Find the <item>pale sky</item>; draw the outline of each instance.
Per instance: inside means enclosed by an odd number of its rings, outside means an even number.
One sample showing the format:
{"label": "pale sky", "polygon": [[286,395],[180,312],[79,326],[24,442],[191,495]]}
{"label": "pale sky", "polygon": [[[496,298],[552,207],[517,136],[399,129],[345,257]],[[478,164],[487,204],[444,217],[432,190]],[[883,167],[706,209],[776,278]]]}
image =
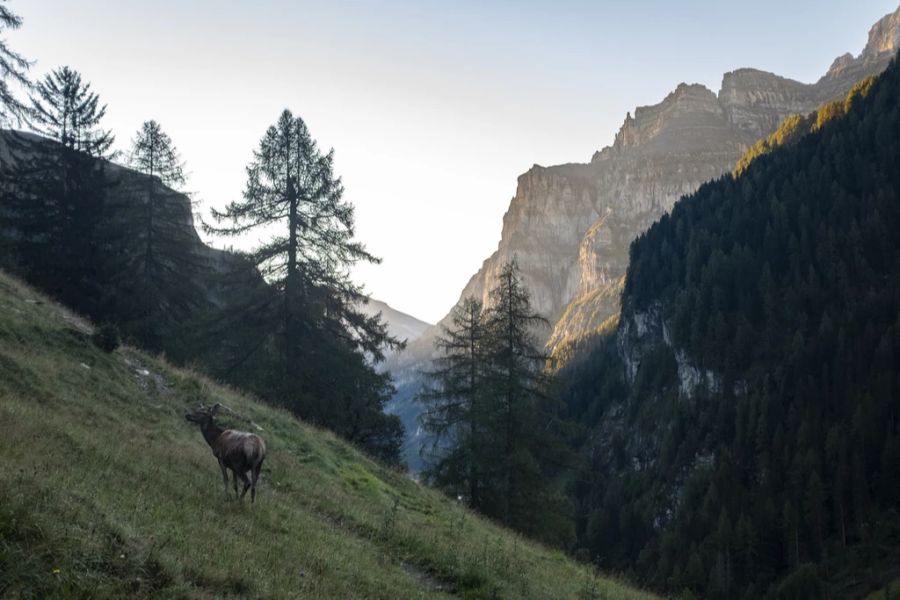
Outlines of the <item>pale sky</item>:
{"label": "pale sky", "polygon": [[35,61],[34,78],[64,64],[79,70],[109,106],[105,125],[116,134],[118,147],[124,150],[143,120],[157,119],[177,145],[191,172],[188,188],[196,193],[202,215],[242,195],[246,166],[263,133],[285,107],[303,118],[321,147],[336,149],[336,172],[343,177],[347,199],[356,206],[357,237],[385,262],[355,269],[355,277],[371,295],[417,317],[435,322],[452,307],[466,282],[497,247],[503,215],[515,190],[517,176],[533,165],[588,161],[594,151],[610,143],[625,114],[636,106],[657,103],[680,82],[700,82],[717,92],[724,72],[752,66],[811,83],[822,75],[837,55],[862,50],[870,25],[897,7],[897,0],[624,1],[566,2],[406,2],[378,0],[347,2],[188,0],[11,0],[7,5],[26,21],[21,30],[6,35],[11,47]]}

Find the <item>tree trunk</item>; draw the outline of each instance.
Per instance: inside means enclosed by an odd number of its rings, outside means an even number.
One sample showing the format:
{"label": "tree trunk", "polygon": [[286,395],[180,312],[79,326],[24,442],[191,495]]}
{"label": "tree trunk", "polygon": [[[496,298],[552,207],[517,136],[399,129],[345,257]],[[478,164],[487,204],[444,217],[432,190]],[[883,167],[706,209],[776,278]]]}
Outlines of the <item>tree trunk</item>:
{"label": "tree trunk", "polygon": [[289,232],[287,273],[285,281],[284,316],[285,353],[283,366],[286,374],[290,373],[294,366],[296,355],[294,350],[296,341],[296,330],[293,313],[297,299],[298,276],[297,269],[297,256],[298,242],[297,238],[298,218],[298,195],[294,183],[293,178],[289,176],[286,194],[289,205]]}

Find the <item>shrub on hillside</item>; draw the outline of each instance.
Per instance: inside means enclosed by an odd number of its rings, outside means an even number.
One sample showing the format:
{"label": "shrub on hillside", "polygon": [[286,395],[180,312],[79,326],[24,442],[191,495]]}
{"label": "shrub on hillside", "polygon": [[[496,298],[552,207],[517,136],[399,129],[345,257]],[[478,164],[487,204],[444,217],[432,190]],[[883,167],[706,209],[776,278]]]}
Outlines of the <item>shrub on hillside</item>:
{"label": "shrub on hillside", "polygon": [[94,344],[105,352],[110,353],[117,349],[120,343],[119,334],[117,327],[109,322],[100,326],[94,333],[91,339]]}

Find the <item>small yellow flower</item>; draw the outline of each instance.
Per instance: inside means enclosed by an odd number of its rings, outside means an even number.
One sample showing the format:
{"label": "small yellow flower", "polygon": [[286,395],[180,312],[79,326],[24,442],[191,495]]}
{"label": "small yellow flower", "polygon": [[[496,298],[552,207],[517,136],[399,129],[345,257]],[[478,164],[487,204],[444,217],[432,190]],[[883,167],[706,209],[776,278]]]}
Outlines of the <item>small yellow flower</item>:
{"label": "small yellow flower", "polygon": [[60,569],[59,567],[55,567],[52,569],[52,573],[55,575],[61,574],[60,573]]}

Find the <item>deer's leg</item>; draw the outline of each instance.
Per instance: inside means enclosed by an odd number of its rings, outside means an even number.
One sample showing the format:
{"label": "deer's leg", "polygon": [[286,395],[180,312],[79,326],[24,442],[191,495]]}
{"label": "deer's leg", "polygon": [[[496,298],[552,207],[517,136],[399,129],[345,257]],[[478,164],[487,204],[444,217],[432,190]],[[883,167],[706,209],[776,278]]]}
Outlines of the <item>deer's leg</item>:
{"label": "deer's leg", "polygon": [[238,496],[238,488],[237,484],[238,472],[234,469],[232,469],[233,482],[233,486],[236,499]]}
{"label": "deer's leg", "polygon": [[224,486],[224,490],[227,498],[228,494],[228,479],[227,468],[223,461],[219,460],[219,465],[223,476]]}
{"label": "deer's leg", "polygon": [[255,503],[256,488],[260,473],[261,469],[262,461],[260,461],[252,468],[252,477],[251,484],[252,482],[251,493],[251,502]]}
{"label": "deer's leg", "polygon": [[247,473],[242,471],[240,474],[241,479],[244,485],[243,490],[240,496],[240,498],[242,501],[247,492],[251,487],[251,483],[250,479],[247,475]]}

